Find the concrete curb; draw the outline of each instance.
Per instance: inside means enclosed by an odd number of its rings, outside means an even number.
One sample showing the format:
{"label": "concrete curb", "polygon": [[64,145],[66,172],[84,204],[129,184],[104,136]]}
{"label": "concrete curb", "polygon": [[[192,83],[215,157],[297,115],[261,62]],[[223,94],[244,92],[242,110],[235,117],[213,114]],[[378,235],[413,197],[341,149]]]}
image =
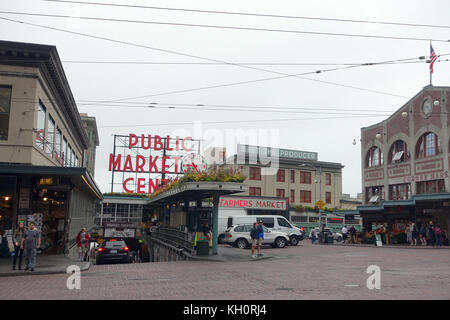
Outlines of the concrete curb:
{"label": "concrete curb", "polygon": [[[400,246],[384,245],[380,247],[376,246],[373,244],[341,244],[335,243],[337,244],[333,244],[330,246],[338,246],[353,247],[357,247],[378,248],[398,249],[417,250],[430,250],[435,249],[439,250],[444,249],[450,250],[450,246],[433,247],[425,246]],[[326,246],[328,245],[324,245],[322,246]]]}
{"label": "concrete curb", "polygon": [[[64,273],[65,275],[67,267],[71,264],[67,264],[67,265],[56,267],[53,269],[43,270],[39,270],[39,266],[36,267],[35,271],[31,272],[32,271],[16,270],[12,270],[8,272],[0,272],[0,277],[26,276],[38,275],[57,274]],[[73,265],[77,265],[80,267],[80,271],[85,271],[89,269],[91,264],[88,262],[83,263],[83,265],[78,264],[74,261]]]}

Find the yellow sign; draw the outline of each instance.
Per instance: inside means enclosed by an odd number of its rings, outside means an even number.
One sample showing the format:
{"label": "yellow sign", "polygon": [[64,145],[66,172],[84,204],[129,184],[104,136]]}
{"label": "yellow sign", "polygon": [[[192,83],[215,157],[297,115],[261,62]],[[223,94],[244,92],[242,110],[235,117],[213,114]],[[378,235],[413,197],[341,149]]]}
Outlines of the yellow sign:
{"label": "yellow sign", "polygon": [[325,205],[324,201],[320,200],[315,203],[315,204],[319,209],[323,209],[325,206]]}

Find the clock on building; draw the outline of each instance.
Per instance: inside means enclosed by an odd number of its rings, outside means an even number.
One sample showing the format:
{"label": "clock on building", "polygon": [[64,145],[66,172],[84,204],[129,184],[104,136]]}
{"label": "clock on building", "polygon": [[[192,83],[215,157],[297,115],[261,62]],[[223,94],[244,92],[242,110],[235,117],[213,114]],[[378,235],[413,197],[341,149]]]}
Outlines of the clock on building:
{"label": "clock on building", "polygon": [[198,154],[192,153],[190,153],[182,158],[182,170],[184,173],[188,171],[199,172],[197,173],[206,171],[207,166],[204,157]]}

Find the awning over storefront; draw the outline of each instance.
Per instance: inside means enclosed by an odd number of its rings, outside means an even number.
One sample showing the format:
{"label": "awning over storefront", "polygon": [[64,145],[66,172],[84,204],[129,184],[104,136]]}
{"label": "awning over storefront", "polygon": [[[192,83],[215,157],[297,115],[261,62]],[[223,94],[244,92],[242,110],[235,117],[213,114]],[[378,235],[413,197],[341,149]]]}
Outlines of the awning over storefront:
{"label": "awning over storefront", "polygon": [[450,200],[450,193],[440,193],[438,194],[427,194],[413,195],[411,199],[407,200],[383,200],[380,204],[374,205],[366,205],[357,207],[357,211],[360,213],[381,212],[390,207],[414,207],[418,203],[438,201]]}
{"label": "awning over storefront", "polygon": [[28,176],[51,177],[59,178],[60,177],[70,178],[75,185],[88,188],[93,195],[99,199],[103,199],[103,195],[89,172],[86,168],[68,167],[42,166],[7,164],[0,164],[0,174],[9,175],[23,175]]}

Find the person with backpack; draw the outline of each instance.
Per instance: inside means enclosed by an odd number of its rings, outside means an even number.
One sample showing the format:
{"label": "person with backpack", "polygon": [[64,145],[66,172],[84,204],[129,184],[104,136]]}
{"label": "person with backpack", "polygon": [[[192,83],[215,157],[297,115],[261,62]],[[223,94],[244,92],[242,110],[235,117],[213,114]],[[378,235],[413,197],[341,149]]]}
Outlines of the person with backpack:
{"label": "person with backpack", "polygon": [[345,224],[344,227],[342,229],[342,244],[345,244],[348,236],[348,230]]}
{"label": "person with backpack", "polygon": [[262,256],[261,249],[262,241],[264,238],[264,232],[263,223],[261,219],[257,228],[258,232],[258,256]]}
{"label": "person with backpack", "polygon": [[258,225],[255,221],[253,225],[253,226],[250,231],[250,236],[252,240],[251,254],[252,258],[256,258],[255,250],[256,244],[257,246],[258,236]]}
{"label": "person with backpack", "polygon": [[423,224],[421,225],[419,235],[422,246],[426,246],[427,244],[427,242],[426,238],[427,232],[425,225],[425,224],[421,223]]}
{"label": "person with backpack", "polygon": [[440,247],[442,244],[441,245],[442,232],[442,228],[441,230],[440,225],[436,225],[435,229],[434,227],[435,239],[435,243],[436,247]]}
{"label": "person with backpack", "polygon": [[430,245],[434,246],[435,242],[435,238],[434,227],[433,221],[430,221],[428,227],[428,238]]}

